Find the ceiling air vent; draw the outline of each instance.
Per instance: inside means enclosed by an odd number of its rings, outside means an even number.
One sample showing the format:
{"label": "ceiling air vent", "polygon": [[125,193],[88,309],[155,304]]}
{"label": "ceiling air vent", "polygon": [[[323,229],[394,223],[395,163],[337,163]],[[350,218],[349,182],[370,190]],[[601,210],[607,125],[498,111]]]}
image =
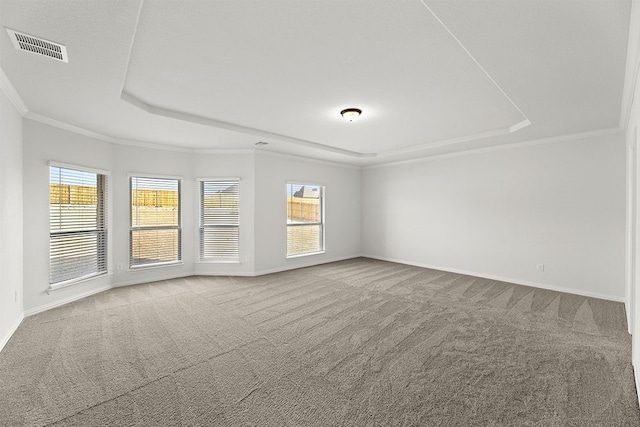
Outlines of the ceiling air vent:
{"label": "ceiling air vent", "polygon": [[57,43],[36,37],[15,31],[7,28],[7,31],[13,44],[17,49],[30,52],[39,55],[41,55],[64,62],[68,62],[68,58],[65,46]]}

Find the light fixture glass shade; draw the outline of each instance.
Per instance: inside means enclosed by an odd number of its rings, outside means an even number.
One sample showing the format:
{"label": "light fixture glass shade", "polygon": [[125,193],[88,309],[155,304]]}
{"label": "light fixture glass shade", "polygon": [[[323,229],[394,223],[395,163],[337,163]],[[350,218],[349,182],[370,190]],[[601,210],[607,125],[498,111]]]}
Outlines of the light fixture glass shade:
{"label": "light fixture glass shade", "polygon": [[343,118],[349,122],[352,122],[359,118],[362,112],[360,109],[354,108],[349,108],[341,111],[340,113],[343,117]]}

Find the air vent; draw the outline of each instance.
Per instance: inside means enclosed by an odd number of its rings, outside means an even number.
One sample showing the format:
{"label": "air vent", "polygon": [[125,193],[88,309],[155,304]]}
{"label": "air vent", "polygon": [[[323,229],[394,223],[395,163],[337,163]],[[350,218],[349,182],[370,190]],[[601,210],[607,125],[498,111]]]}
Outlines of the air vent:
{"label": "air vent", "polygon": [[65,46],[57,43],[36,37],[15,31],[7,28],[7,31],[13,44],[17,49],[48,57],[66,63],[68,62],[68,58]]}

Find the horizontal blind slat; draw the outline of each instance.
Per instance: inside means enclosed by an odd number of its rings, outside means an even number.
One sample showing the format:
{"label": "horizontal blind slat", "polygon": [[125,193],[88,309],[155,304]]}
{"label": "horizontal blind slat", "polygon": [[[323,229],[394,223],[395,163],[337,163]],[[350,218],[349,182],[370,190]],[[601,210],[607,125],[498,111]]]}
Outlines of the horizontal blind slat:
{"label": "horizontal blind slat", "polygon": [[54,166],[50,166],[50,222],[50,269],[49,280],[51,285],[107,272],[107,200],[107,177],[101,174]]}
{"label": "horizontal blind slat", "polygon": [[163,178],[141,177],[136,176],[130,178],[131,200],[130,253],[130,266],[133,267],[165,263],[177,262],[181,260],[180,192],[180,183],[179,179]]}
{"label": "horizontal blind slat", "polygon": [[237,260],[239,256],[239,180],[233,180],[200,181],[200,260],[213,259]]}

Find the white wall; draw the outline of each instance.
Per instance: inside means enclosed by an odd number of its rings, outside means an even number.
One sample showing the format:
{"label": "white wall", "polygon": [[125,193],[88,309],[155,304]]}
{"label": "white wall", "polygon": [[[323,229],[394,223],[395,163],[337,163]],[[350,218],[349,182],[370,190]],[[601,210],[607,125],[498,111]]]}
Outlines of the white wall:
{"label": "white wall", "polygon": [[[196,202],[197,194],[194,187],[193,162],[194,157],[192,152],[163,150],[116,144],[113,148],[114,162],[112,170],[113,217],[112,221],[113,253],[113,284],[119,286],[191,275],[193,271],[193,263],[195,247],[195,234],[191,231],[195,228]],[[130,174],[154,177],[173,177],[182,179],[181,186],[182,259],[182,264],[140,268],[129,270],[129,239],[130,209],[129,178]]]}
{"label": "white wall", "polygon": [[[24,254],[29,260],[24,269],[25,285],[24,307],[27,313],[41,310],[86,295],[115,286],[179,277],[193,274],[195,211],[195,196],[193,169],[193,153],[162,150],[109,143],[25,119],[23,140],[24,154],[24,219],[30,226],[25,228],[24,243]],[[48,292],[49,225],[48,221],[49,161],[87,168],[93,168],[109,172],[109,274],[101,276]],[[151,176],[175,176],[183,179],[182,191],[183,263],[178,265],[129,270],[129,174],[139,174]]]}
{"label": "white wall", "polygon": [[[360,252],[360,169],[286,156],[253,152],[219,153],[195,153],[189,150],[168,150],[105,142],[30,120],[25,118],[23,139],[24,219],[29,225],[24,234],[24,255],[30,260],[24,269],[25,285],[24,307],[28,315],[111,287],[192,275],[252,275],[358,256]],[[49,161],[109,171],[109,274],[48,292],[49,225],[48,221]],[[181,178],[182,260],[182,264],[129,270],[129,178],[131,174],[151,176],[169,176]],[[240,178],[240,263],[198,262],[198,197],[197,178]],[[288,179],[325,185],[327,193],[326,252],[322,254],[286,260],[286,208],[285,185]]]}
{"label": "white wall", "polygon": [[[367,169],[363,173],[363,252],[369,256],[538,286],[621,301],[624,297],[625,201],[625,157],[624,134],[527,146]],[[544,272],[537,272],[537,264],[544,264]]]}
{"label": "white wall", "polygon": [[[332,164],[258,151],[255,156],[255,271],[260,274],[322,263],[359,256],[361,247],[361,170],[357,168]],[[286,259],[286,186],[287,182],[315,184],[325,186],[325,253]]]}
{"label": "white wall", "polygon": [[[640,153],[638,141],[640,134],[640,87],[638,73],[640,54],[640,6],[635,0],[632,4],[627,57],[627,66],[625,80],[625,92],[623,96],[623,107],[631,103],[626,131],[627,159],[627,222],[626,273],[626,305],[629,328],[632,335],[632,361],[635,369],[636,387],[640,390],[640,324],[640,292],[638,288],[638,274],[640,268],[640,173],[637,169],[640,164]],[[625,124],[627,110],[622,108],[622,124]]]}
{"label": "white wall", "polygon": [[[24,233],[24,254],[26,261],[24,267],[24,308],[27,313],[33,309],[51,306],[63,301],[109,287],[111,283],[111,276],[101,276],[69,287],[58,289],[47,295],[49,267],[49,162],[53,161],[76,166],[112,171],[113,163],[113,144],[97,140],[27,119],[23,122],[23,172],[24,186],[23,199],[25,228]],[[116,227],[109,227],[111,233]]]}
{"label": "white wall", "polygon": [[0,91],[0,350],[2,349],[23,318],[23,276],[22,272],[23,264],[22,247],[23,239],[22,178],[22,120],[20,115],[2,91]]}

